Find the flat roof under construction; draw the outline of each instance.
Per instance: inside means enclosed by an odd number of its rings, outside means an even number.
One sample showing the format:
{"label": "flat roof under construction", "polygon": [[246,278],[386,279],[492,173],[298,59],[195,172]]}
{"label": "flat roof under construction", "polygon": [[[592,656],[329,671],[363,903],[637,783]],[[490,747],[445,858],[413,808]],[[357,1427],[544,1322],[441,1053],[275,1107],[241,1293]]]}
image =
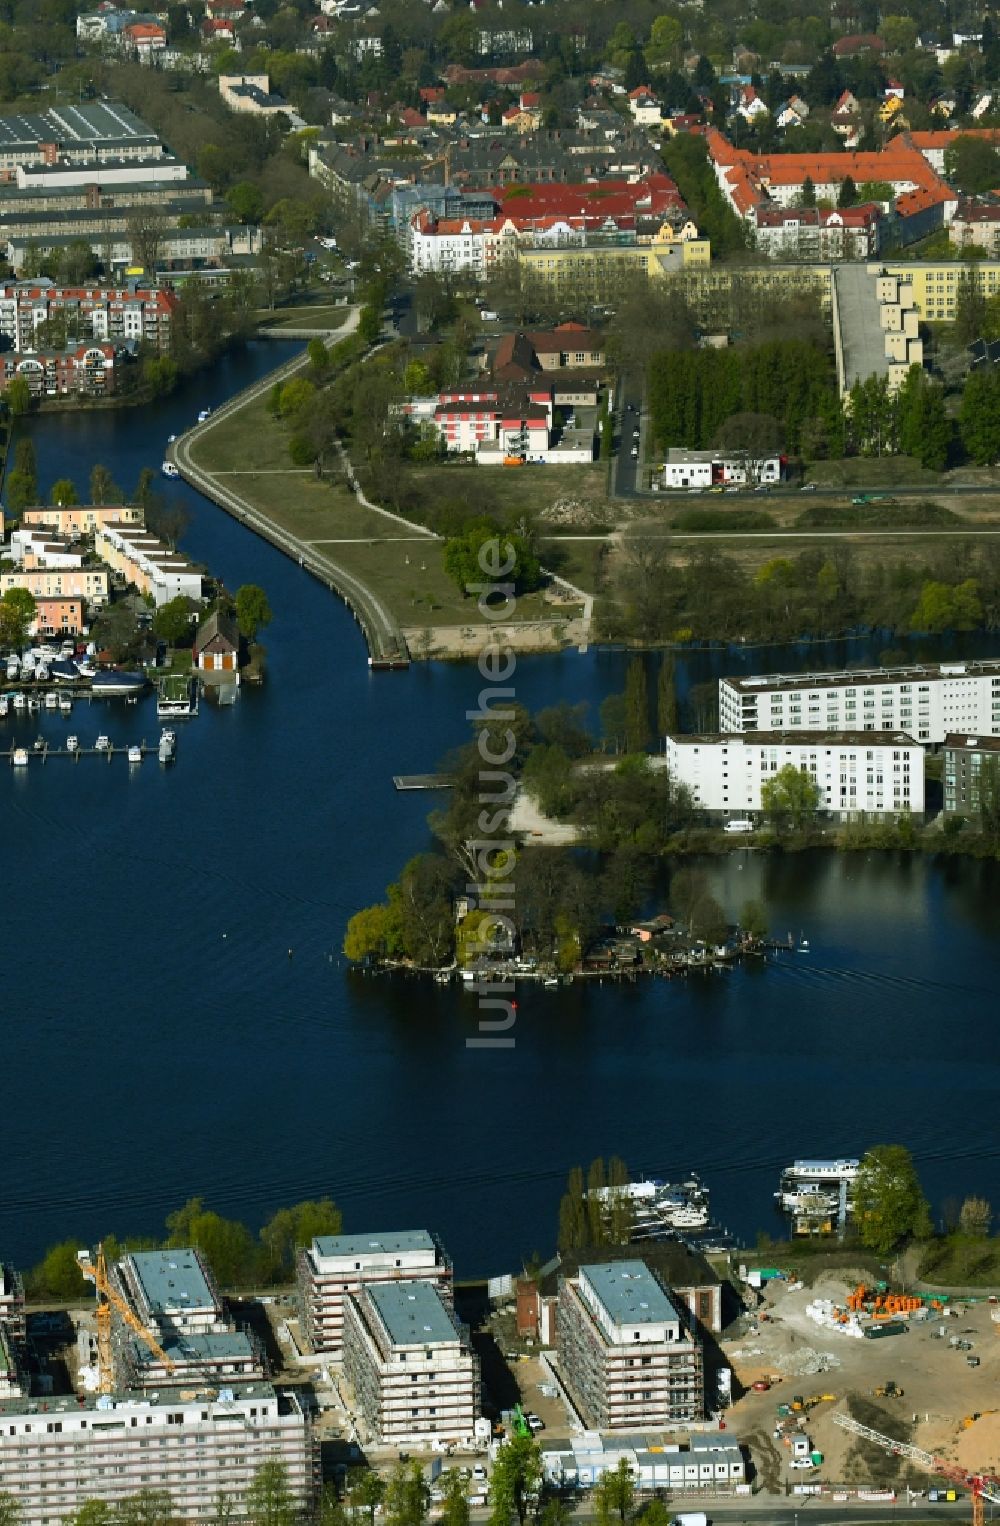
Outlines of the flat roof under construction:
{"label": "flat roof under construction", "polygon": [[678,1321],[678,1316],[673,1304],[653,1274],[640,1259],[582,1266],[579,1274],[586,1279],[602,1306],[614,1324],[654,1324]]}
{"label": "flat roof under construction", "polygon": [[324,1257],[353,1256],[363,1258],[366,1254],[379,1255],[426,1250],[434,1251],[436,1247],[432,1236],[427,1230],[412,1230],[381,1234],[326,1236],[317,1236],[313,1242],[313,1248],[318,1255]]}
{"label": "flat roof under construction", "polygon": [[217,1300],[209,1285],[195,1249],[181,1249],[130,1253],[126,1260],[131,1263],[143,1294],[152,1313],[166,1316],[195,1309],[216,1309]]}
{"label": "flat roof under construction", "polygon": [[405,1346],[459,1342],[460,1336],[438,1289],[426,1280],[401,1282],[368,1284],[368,1296],[382,1320],[394,1345]]}

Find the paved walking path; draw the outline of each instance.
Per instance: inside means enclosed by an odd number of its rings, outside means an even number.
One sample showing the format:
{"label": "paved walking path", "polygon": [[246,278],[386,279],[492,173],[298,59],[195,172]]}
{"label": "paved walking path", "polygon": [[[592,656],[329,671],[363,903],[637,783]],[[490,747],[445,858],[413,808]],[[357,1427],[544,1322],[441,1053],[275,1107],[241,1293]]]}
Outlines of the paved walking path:
{"label": "paved walking path", "polygon": [[[192,448],[222,422],[309,365],[308,355],[303,354],[273,371],[226,402],[205,421],[192,427],[168,447],[168,456],[184,479],[207,497],[290,556],[342,597],[365,634],[371,666],[405,665],[409,660],[405,639],[393,615],[379,597],[360,580],[311,543],[295,536],[218,478],[236,474],[207,472],[193,459]],[[356,331],[361,310],[355,307],[342,327],[322,336],[328,346]]]}

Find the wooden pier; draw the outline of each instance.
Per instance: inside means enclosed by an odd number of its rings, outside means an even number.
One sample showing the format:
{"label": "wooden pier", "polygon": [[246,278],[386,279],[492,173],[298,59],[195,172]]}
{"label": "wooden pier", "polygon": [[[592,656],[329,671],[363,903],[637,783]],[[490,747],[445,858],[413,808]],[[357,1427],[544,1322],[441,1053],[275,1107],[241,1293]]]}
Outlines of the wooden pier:
{"label": "wooden pier", "polygon": [[112,745],[105,749],[81,746],[75,749],[70,749],[64,746],[52,746],[47,743],[44,747],[37,748],[33,745],[19,745],[0,752],[0,759],[6,760],[10,767],[21,766],[14,763],[15,753],[25,752],[29,763],[46,763],[50,757],[64,757],[78,761],[82,757],[95,757],[107,759],[109,763],[115,758],[127,758],[131,746],[138,746],[143,759],[150,757],[158,757],[160,746],[147,744],[144,740],[138,744]]}
{"label": "wooden pier", "polygon": [[401,775],[393,776],[393,782],[397,791],[430,791],[450,789],[454,787],[454,780],[450,775],[436,774],[417,774],[415,775]]}

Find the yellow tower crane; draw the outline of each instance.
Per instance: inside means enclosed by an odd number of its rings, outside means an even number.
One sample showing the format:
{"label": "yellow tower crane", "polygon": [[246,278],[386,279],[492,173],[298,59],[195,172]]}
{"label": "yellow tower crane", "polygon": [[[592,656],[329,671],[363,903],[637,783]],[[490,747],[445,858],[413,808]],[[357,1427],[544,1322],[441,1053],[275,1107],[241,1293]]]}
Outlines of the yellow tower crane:
{"label": "yellow tower crane", "polygon": [[135,1314],[109,1281],[103,1245],[99,1244],[94,1258],[87,1249],[77,1252],[78,1265],[83,1276],[94,1283],[97,1295],[97,1337],[99,1388],[100,1394],[111,1394],[114,1390],[114,1380],[111,1325],[113,1307],[133,1331],[137,1334],[170,1374],[176,1372],[176,1365],[163,1349],[155,1337]]}

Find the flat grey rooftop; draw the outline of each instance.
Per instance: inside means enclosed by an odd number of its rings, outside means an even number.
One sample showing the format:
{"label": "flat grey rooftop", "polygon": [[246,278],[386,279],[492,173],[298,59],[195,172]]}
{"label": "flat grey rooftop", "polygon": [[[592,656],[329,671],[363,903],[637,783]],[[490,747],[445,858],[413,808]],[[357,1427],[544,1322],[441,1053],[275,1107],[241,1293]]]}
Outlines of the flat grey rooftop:
{"label": "flat grey rooftop", "polygon": [[[253,1348],[247,1334],[241,1330],[223,1333],[186,1335],[163,1339],[159,1343],[166,1354],[174,1363],[247,1360],[253,1356]],[[143,1342],[137,1338],[131,1342],[133,1353],[140,1365],[157,1365],[159,1360]]]}
{"label": "flat grey rooftop", "polygon": [[215,1296],[209,1286],[194,1249],[169,1250],[131,1253],[127,1260],[131,1261],[145,1297],[152,1313],[166,1316],[194,1309],[214,1308],[216,1304]]}
{"label": "flat grey rooftop", "polygon": [[640,1259],[583,1266],[580,1270],[612,1321],[617,1324],[663,1323],[677,1320],[678,1316],[674,1306],[652,1273]]}
{"label": "flat grey rooftop", "polygon": [[438,1289],[431,1283],[423,1281],[411,1281],[402,1283],[376,1283],[368,1286],[368,1296],[384,1323],[393,1344],[407,1346],[442,1342],[453,1343],[459,1341],[459,1334]]}
{"label": "flat grey rooftop", "polygon": [[409,1230],[381,1234],[326,1236],[317,1236],[313,1242],[314,1251],[321,1257],[333,1257],[354,1256],[362,1259],[365,1255],[380,1255],[423,1250],[435,1251],[435,1241],[427,1230]]}
{"label": "flat grey rooftop", "polygon": [[62,104],[39,113],[22,113],[0,117],[0,149],[50,142],[66,145],[147,139],[156,142],[156,136],[151,129],[123,105],[108,102],[74,105]]}
{"label": "flat grey rooftop", "polygon": [[836,266],[833,272],[839,317],[840,339],[843,358],[843,386],[847,389],[872,375],[888,376],[889,361],[885,353],[885,336],[881,326],[876,290],[876,277],[870,274],[864,264],[843,263]]}

